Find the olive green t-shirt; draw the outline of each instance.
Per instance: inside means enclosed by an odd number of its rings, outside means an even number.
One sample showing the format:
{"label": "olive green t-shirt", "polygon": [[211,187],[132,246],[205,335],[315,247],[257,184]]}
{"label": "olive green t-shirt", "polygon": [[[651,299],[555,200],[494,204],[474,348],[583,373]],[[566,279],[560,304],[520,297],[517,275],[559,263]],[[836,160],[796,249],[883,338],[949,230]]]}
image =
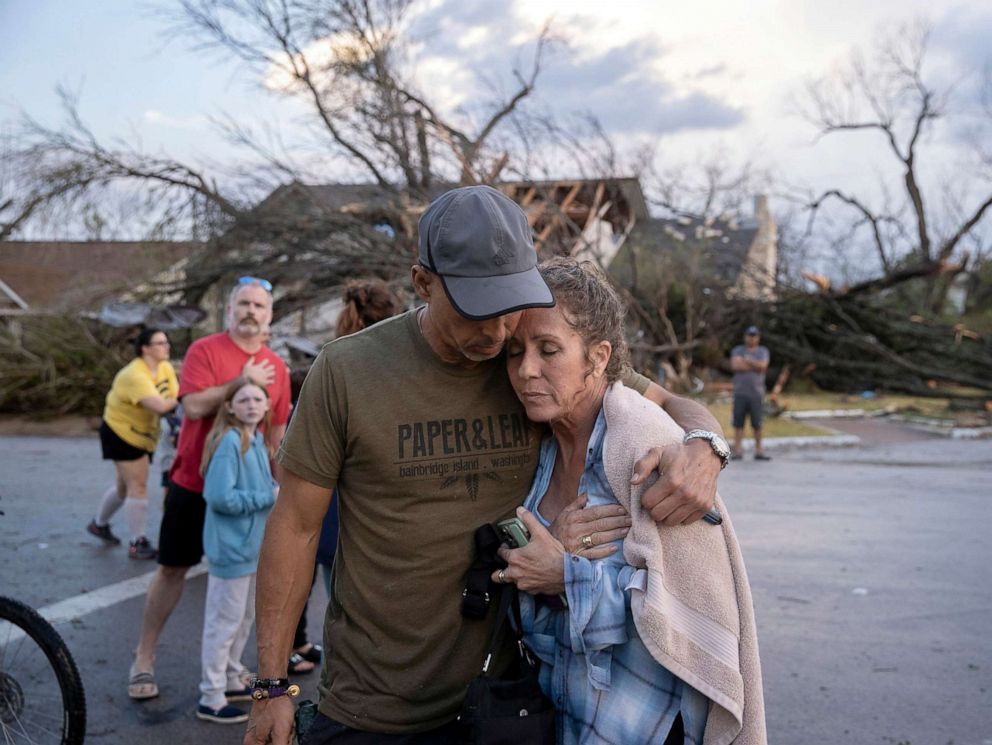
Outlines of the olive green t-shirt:
{"label": "olive green t-shirt", "polygon": [[[495,615],[492,611],[484,621],[464,618],[460,611],[461,595],[473,554],[473,534],[477,526],[511,516],[526,494],[535,470],[543,428],[529,422],[508,381],[503,355],[469,370],[440,361],[423,339],[412,311],[326,345],[309,373],[278,457],[283,467],[315,484],[338,489],[340,531],[324,633],[327,659],[322,671],[320,710],[328,716],[356,729],[388,733],[426,731],[457,717],[469,681],[480,672]],[[635,375],[630,381],[642,392],[648,381]]]}

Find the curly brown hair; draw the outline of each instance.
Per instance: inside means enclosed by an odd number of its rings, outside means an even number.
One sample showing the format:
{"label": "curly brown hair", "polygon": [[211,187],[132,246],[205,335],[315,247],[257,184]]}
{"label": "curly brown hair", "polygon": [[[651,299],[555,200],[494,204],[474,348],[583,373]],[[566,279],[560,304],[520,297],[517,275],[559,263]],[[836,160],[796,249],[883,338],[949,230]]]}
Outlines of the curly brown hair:
{"label": "curly brown hair", "polygon": [[582,337],[587,349],[593,344],[605,340],[611,344],[612,350],[605,372],[608,382],[612,383],[620,379],[629,362],[629,352],[624,331],[625,305],[603,272],[590,261],[579,261],[570,257],[555,257],[542,262],[538,267],[542,276],[555,298],[557,306],[568,324]]}

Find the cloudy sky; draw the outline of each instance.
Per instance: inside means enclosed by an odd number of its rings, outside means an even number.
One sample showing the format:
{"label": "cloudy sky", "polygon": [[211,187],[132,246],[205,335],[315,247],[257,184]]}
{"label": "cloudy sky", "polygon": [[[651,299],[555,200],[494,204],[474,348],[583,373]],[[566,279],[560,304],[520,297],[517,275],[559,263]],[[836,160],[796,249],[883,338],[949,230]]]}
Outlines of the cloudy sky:
{"label": "cloudy sky", "polygon": [[[953,105],[963,113],[959,124],[934,133],[927,144],[936,154],[925,176],[935,182],[961,169],[961,144],[977,111],[976,88],[984,65],[991,64],[992,6],[982,0],[935,4],[932,0],[749,0],[699,0],[692,2],[602,0],[423,0],[413,21],[420,43],[417,67],[421,85],[452,108],[471,95],[479,75],[498,82],[517,58],[526,59],[529,42],[546,19],[553,16],[555,31],[569,40],[550,59],[537,89],[542,101],[568,111],[588,110],[597,115],[620,146],[654,145],[660,167],[697,162],[721,147],[735,161],[751,160],[790,184],[872,191],[878,181],[895,173],[877,138],[867,134],[836,136],[817,141],[814,130],[794,113],[790,100],[802,93],[804,80],[830,72],[858,47],[865,48],[888,28],[926,18],[934,27],[928,73],[955,86]],[[119,0],[0,0],[0,128],[22,110],[45,122],[58,121],[55,86],[62,83],[80,94],[82,114],[100,137],[140,137],[144,148],[190,159],[224,153],[226,148],[209,119],[225,112],[248,124],[290,122],[292,109],[277,97],[260,94],[256,81],[236,65],[190,49],[187,40],[170,37],[155,5]]]}

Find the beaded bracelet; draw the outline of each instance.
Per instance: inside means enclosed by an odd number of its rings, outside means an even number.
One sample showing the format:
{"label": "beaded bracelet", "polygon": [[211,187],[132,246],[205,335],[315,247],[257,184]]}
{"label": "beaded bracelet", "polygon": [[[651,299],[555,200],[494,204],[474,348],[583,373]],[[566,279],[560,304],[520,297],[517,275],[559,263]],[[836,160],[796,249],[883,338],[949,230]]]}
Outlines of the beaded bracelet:
{"label": "beaded bracelet", "polygon": [[295,684],[290,684],[288,678],[254,678],[250,685],[252,698],[257,701],[278,697],[286,695],[293,697],[298,696],[301,690],[299,686]]}

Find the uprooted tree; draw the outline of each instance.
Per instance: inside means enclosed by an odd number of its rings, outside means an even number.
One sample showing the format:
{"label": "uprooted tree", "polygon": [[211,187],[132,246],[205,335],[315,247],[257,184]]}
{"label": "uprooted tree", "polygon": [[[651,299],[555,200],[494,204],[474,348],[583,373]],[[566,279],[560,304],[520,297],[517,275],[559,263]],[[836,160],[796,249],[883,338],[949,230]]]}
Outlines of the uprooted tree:
{"label": "uprooted tree", "polygon": [[[986,328],[979,334],[947,310],[947,294],[955,277],[970,270],[976,278],[989,259],[988,216],[992,209],[992,161],[985,142],[975,137],[967,168],[958,168],[948,183],[935,183],[934,174],[940,156],[932,143],[935,125],[955,114],[959,123],[966,120],[953,104],[952,86],[934,84],[925,73],[929,36],[927,27],[918,24],[882,38],[868,57],[855,53],[844,68],[808,84],[804,113],[822,138],[849,136],[856,132],[874,134],[899,171],[897,183],[882,183],[875,198],[834,187],[799,201],[807,226],[793,246],[813,237],[828,245],[829,258],[820,257],[819,268],[802,271],[791,257],[793,277],[782,277],[777,302],[762,305],[742,303],[737,333],[749,322],[761,323],[778,362],[810,375],[818,385],[833,390],[885,389],[920,395],[942,395],[980,402],[992,394],[992,340]],[[987,97],[983,113],[972,123],[974,132],[992,129],[992,108]],[[799,276],[817,286],[814,294],[799,288]],[[847,274],[847,283],[835,278]]]}

